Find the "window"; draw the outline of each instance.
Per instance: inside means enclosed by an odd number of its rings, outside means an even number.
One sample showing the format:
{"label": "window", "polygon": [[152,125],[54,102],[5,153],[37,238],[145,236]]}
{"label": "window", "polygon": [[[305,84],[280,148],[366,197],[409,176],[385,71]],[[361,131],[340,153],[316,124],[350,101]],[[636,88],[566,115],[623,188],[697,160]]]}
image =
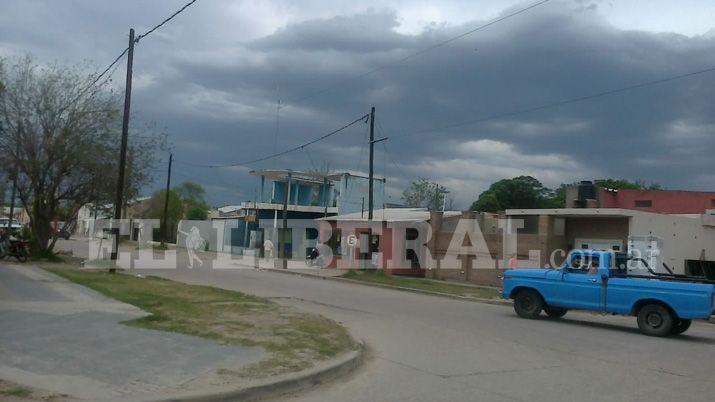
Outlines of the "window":
{"label": "window", "polygon": [[585,256],[579,255],[572,255],[570,264],[568,268],[568,272],[575,273],[579,273],[584,274],[589,273],[589,270],[593,267],[597,268],[599,265],[599,261],[598,257]]}
{"label": "window", "polygon": [[715,199],[711,199],[711,206],[715,208]]}
{"label": "window", "polygon": [[636,200],[635,203],[635,207],[640,208],[648,208],[652,207],[652,200]]}

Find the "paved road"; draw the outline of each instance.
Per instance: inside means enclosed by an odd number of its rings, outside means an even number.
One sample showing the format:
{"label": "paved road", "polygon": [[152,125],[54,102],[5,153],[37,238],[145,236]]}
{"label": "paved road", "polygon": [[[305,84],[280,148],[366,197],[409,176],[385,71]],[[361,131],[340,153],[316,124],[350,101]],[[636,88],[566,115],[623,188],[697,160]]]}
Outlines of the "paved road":
{"label": "paved road", "polygon": [[172,333],[128,327],[118,322],[145,316],[144,312],[135,307],[108,299],[95,292],[28,265],[1,264],[0,269],[0,378],[89,400],[112,399],[124,399],[135,400],[137,396],[181,390],[181,386],[222,367],[234,368],[260,360],[264,355],[263,348],[233,347],[225,346],[206,340]]}
{"label": "paved road", "polygon": [[685,336],[665,339],[645,337],[638,332],[633,319],[626,317],[605,317],[581,313],[569,313],[564,320],[557,322],[546,320],[531,321],[517,318],[511,308],[409,293],[385,289],[306,278],[271,272],[244,269],[228,271],[151,271],[155,274],[187,282],[205,284],[256,294],[327,316],[346,325],[355,336],[365,341],[371,350],[366,364],[347,379],[318,387],[308,392],[288,397],[292,401],[431,401],[478,400],[493,401],[616,400],[629,401],[648,400],[711,401],[715,391],[715,325],[698,321]]}

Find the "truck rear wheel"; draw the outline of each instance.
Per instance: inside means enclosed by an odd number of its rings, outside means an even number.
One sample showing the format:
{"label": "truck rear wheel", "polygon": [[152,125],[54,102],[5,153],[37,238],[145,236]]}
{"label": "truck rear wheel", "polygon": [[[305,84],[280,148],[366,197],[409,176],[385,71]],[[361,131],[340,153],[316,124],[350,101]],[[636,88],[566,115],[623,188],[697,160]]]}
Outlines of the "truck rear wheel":
{"label": "truck rear wheel", "polygon": [[558,319],[562,317],[566,314],[568,310],[564,308],[546,305],[544,308],[545,313],[547,314],[549,318],[556,319]]}
{"label": "truck rear wheel", "polygon": [[638,325],[641,331],[647,335],[660,337],[670,335],[676,320],[672,313],[664,306],[657,304],[649,304],[644,306],[639,310],[637,318]]}
{"label": "truck rear wheel", "polygon": [[684,333],[691,325],[692,321],[688,319],[679,319],[676,324],[674,324],[671,330],[671,334],[676,335]]}
{"label": "truck rear wheel", "polygon": [[514,298],[514,309],[518,316],[529,319],[537,319],[542,310],[544,305],[542,298],[539,293],[530,289],[526,289],[518,292]]}

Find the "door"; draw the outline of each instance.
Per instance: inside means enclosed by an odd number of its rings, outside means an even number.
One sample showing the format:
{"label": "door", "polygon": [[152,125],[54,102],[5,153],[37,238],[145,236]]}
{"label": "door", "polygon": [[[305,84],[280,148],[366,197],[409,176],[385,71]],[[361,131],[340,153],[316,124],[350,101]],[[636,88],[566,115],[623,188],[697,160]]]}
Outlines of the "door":
{"label": "door", "polygon": [[601,279],[597,269],[598,265],[598,259],[590,259],[572,258],[570,263],[564,267],[564,272],[561,279],[561,283],[556,286],[556,298],[560,306],[570,308],[597,311],[602,310]]}

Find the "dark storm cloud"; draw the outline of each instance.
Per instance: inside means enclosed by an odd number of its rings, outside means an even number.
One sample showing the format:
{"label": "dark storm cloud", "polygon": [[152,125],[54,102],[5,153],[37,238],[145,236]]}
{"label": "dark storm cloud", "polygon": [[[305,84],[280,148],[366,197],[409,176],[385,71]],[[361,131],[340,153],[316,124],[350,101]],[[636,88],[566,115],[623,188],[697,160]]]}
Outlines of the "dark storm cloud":
{"label": "dark storm cloud", "polygon": [[[463,208],[495,179],[531,173],[553,187],[561,182],[610,176],[653,181],[674,188],[715,190],[712,131],[715,126],[715,107],[710,99],[715,85],[715,72],[602,98],[456,128],[430,131],[435,128],[715,66],[715,40],[712,35],[695,37],[620,30],[606,23],[592,3],[546,5],[395,66],[389,63],[479,25],[479,20],[458,26],[433,26],[417,36],[397,33],[397,15],[389,9],[290,24],[267,36],[246,42],[228,32],[223,41],[204,41],[195,25],[189,38],[178,23],[171,32],[188,40],[179,48],[165,36],[139,45],[144,57],[138,60],[135,103],[142,116],[168,126],[179,159],[197,163],[220,163],[246,160],[290,147],[330,131],[377,106],[379,134],[394,137],[378,147],[377,172],[387,175],[394,202],[410,179],[423,176],[446,183]],[[328,160],[334,169],[366,170],[365,127],[362,123],[314,147],[254,167],[310,168]],[[242,170],[221,171],[184,167],[184,175],[212,185],[212,203],[232,203],[253,198],[257,181]],[[285,106],[280,112],[280,131],[276,145],[276,101],[279,97]],[[327,87],[331,89],[301,102],[290,102]],[[381,71],[356,79],[350,78],[375,68]]]}

